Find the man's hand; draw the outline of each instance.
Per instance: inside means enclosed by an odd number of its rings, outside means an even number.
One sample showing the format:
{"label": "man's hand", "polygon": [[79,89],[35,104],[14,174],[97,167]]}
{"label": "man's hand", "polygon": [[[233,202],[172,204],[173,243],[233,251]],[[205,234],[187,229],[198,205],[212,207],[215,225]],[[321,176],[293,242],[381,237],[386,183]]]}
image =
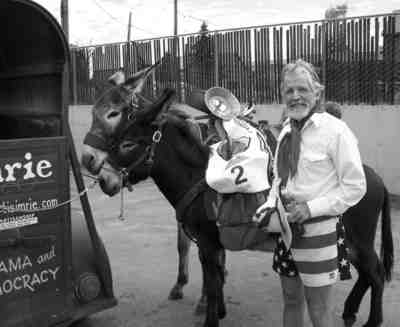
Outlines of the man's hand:
{"label": "man's hand", "polygon": [[265,203],[258,208],[252,220],[255,222],[260,223],[269,211],[270,210],[272,209],[266,201]]}
{"label": "man's hand", "polygon": [[301,224],[302,223],[308,219],[311,218],[311,214],[308,205],[304,202],[300,203],[290,203],[287,207],[289,213],[288,216],[288,220],[291,224],[296,222]]}

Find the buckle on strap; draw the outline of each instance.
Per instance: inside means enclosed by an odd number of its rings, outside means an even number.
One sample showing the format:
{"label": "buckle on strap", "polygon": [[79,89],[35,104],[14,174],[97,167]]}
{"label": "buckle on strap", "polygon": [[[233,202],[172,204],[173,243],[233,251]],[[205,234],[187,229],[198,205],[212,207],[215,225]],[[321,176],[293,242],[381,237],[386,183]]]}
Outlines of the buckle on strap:
{"label": "buckle on strap", "polygon": [[152,137],[152,141],[155,143],[159,143],[162,137],[162,134],[160,130],[156,130],[153,135]]}

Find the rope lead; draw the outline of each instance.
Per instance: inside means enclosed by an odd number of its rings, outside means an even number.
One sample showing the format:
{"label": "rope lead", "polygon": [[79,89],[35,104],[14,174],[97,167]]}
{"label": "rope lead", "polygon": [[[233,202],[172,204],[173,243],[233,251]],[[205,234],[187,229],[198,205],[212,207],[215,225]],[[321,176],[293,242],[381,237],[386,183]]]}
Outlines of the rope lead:
{"label": "rope lead", "polygon": [[124,214],[124,177],[125,177],[127,173],[125,169],[122,169],[120,173],[120,190],[121,194],[120,199],[120,213],[118,218],[122,221],[126,220],[125,219]]}

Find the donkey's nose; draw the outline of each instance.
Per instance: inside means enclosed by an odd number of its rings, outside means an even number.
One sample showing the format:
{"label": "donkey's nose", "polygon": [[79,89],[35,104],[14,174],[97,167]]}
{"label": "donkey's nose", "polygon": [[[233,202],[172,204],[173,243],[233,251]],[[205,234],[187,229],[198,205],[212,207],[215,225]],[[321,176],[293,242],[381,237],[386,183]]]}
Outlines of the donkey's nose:
{"label": "donkey's nose", "polygon": [[92,174],[96,175],[100,172],[102,165],[102,163],[100,162],[96,162],[98,161],[95,155],[91,153],[85,152],[83,152],[82,155],[82,165]]}
{"label": "donkey's nose", "polygon": [[95,175],[99,174],[99,173],[101,169],[104,164],[106,158],[106,154],[101,151],[94,148],[88,145],[84,144],[82,150],[82,158],[81,156],[82,165],[91,173]]}
{"label": "donkey's nose", "polygon": [[81,160],[83,165],[86,169],[92,173],[92,168],[94,161],[95,158],[93,154],[86,152],[84,152],[83,151]]}
{"label": "donkey's nose", "polygon": [[106,194],[111,197],[115,195],[119,192],[119,186],[115,184],[116,185],[109,185],[109,184],[105,179],[101,178],[99,182],[99,185],[102,191]]}

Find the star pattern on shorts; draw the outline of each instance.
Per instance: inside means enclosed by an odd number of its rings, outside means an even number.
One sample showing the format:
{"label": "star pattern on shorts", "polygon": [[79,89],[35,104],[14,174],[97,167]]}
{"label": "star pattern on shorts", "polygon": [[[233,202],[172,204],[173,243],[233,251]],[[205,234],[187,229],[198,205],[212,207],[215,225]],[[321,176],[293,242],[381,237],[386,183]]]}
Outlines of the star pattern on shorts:
{"label": "star pattern on shorts", "polygon": [[298,275],[298,272],[290,250],[287,249],[283,240],[280,236],[277,240],[276,245],[274,252],[273,269],[275,271],[280,275],[289,276],[293,277]]}
{"label": "star pattern on shorts", "polygon": [[[289,277],[294,277],[299,275],[298,271],[291,251],[287,249],[282,237],[278,237],[276,241],[276,246],[274,251],[273,260],[273,270],[277,272],[278,274]],[[346,245],[345,228],[340,218],[336,228],[337,235],[338,261],[338,267],[341,280],[351,279],[350,267],[350,263],[347,257],[349,252]]]}

